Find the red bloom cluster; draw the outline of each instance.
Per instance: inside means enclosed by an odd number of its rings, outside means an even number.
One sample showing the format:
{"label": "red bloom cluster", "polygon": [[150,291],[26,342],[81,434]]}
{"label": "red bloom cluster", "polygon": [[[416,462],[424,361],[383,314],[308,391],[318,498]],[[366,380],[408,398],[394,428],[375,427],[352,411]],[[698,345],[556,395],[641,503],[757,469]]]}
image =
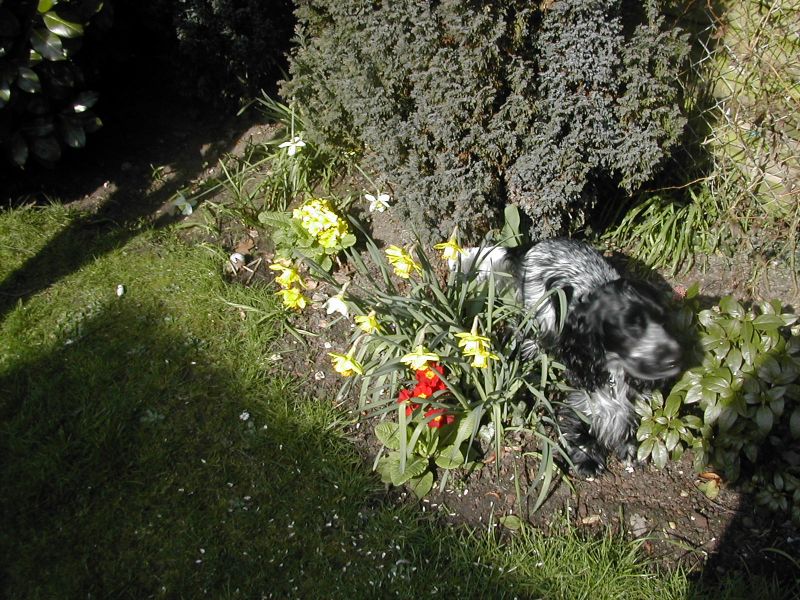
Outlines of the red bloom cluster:
{"label": "red bloom cluster", "polygon": [[[402,389],[399,393],[397,403],[406,403],[406,415],[411,416],[414,411],[422,405],[412,400],[429,398],[436,392],[447,388],[440,376],[444,375],[444,366],[432,362],[427,368],[417,370],[415,375],[417,383],[412,390]],[[432,415],[437,415],[427,425],[432,428],[439,428],[454,421],[456,416],[447,414],[444,408],[434,409],[432,408],[425,413],[426,418]]]}

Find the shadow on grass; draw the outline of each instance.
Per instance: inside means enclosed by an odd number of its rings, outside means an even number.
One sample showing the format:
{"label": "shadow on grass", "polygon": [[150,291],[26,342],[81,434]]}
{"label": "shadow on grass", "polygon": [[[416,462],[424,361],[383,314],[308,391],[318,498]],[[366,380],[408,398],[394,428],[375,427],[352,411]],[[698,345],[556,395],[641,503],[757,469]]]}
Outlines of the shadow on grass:
{"label": "shadow on grass", "polygon": [[79,336],[58,340],[43,350],[20,349],[19,361],[0,371],[0,490],[0,554],[2,595],[9,598],[44,597],[287,597],[368,598],[397,592],[404,598],[436,588],[504,597],[508,585],[495,569],[474,567],[481,560],[477,547],[461,547],[464,540],[405,509],[383,506],[372,476],[335,426],[335,413],[319,400],[299,400],[286,380],[265,381],[255,390],[227,365],[213,364],[205,343],[170,325],[161,313],[145,311],[129,302],[116,300],[82,323]]}
{"label": "shadow on grass", "polygon": [[[223,117],[209,109],[154,97],[140,97],[136,90],[125,88],[108,100],[116,108],[103,129],[92,137],[83,153],[67,155],[52,171],[31,164],[27,172],[10,171],[6,165],[0,166],[0,186],[3,190],[3,204],[10,205],[31,201],[42,202],[51,197],[65,203],[77,202],[92,210],[52,238],[45,247],[0,283],[0,318],[20,301],[24,301],[98,257],[124,244],[145,225],[161,227],[175,220],[169,213],[159,210],[190,182],[207,177],[207,170],[232,149],[244,132],[257,121],[257,111],[249,111],[240,117]],[[141,88],[158,88],[157,82],[136,80]]]}

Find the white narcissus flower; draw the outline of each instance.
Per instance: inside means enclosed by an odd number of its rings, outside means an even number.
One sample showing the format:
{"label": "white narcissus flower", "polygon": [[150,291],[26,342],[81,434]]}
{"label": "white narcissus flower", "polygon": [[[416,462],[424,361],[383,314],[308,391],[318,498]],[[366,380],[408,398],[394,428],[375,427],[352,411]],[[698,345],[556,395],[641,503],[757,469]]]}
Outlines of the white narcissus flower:
{"label": "white narcissus flower", "polygon": [[365,198],[369,203],[369,211],[382,213],[388,208],[391,198],[389,194],[378,193],[377,197],[371,194],[365,194]]}
{"label": "white narcissus flower", "polygon": [[302,138],[298,135],[285,142],[281,143],[278,148],[287,148],[287,152],[289,156],[293,156],[302,149],[306,145]]}
{"label": "white narcissus flower", "polygon": [[344,299],[344,294],[349,283],[346,283],[340,292],[336,295],[331,297],[325,302],[324,307],[328,315],[335,313],[339,313],[345,318],[349,317],[349,308]]}
{"label": "white narcissus flower", "polygon": [[189,216],[193,213],[193,209],[196,203],[196,202],[186,199],[183,194],[179,193],[177,198],[170,204],[170,213],[173,214],[180,213],[185,216]]}

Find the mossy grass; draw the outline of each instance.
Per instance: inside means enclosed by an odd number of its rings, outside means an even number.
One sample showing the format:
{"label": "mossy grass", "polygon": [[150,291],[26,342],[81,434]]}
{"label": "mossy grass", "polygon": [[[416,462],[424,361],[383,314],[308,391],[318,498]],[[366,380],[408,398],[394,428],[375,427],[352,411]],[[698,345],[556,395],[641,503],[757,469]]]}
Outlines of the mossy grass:
{"label": "mossy grass", "polygon": [[[548,537],[523,529],[502,543],[495,535],[444,527],[413,506],[398,506],[384,500],[378,481],[346,438],[342,416],[327,399],[301,396],[293,374],[283,372],[273,353],[282,314],[269,289],[226,284],[220,274],[225,257],[216,247],[184,243],[171,231],[143,231],[125,244],[87,262],[8,311],[0,326],[0,585],[6,598],[262,598],[411,598],[440,594],[478,598],[686,598],[692,586],[684,572],[658,573],[643,560],[636,544],[611,535],[587,540],[570,527]],[[56,205],[0,212],[0,279],[18,270],[78,215]],[[234,305],[257,306],[258,312],[243,312]],[[73,238],[76,250],[83,244],[78,230]],[[758,597],[780,598],[773,589]]]}

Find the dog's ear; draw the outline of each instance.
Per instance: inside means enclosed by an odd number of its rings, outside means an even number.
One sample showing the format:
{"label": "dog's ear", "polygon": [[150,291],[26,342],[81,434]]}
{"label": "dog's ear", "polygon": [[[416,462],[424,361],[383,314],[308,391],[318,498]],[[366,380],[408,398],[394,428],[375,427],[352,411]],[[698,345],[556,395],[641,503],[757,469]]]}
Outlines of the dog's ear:
{"label": "dog's ear", "polygon": [[570,383],[587,390],[593,390],[605,384],[608,379],[605,352],[602,342],[602,323],[590,309],[589,304],[581,303],[574,307],[568,316],[556,347],[560,359],[567,368]]}

